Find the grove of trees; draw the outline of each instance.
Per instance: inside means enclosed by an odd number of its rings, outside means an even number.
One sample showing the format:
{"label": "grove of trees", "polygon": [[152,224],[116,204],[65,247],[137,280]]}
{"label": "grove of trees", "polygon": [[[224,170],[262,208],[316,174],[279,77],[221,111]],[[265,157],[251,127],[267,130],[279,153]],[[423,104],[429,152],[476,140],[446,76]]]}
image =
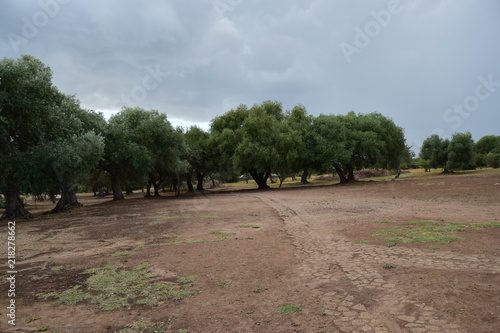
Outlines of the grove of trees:
{"label": "grove of trees", "polygon": [[[316,117],[309,115],[304,105],[297,105],[290,110],[283,110],[281,102],[267,101],[251,106],[241,105],[213,119],[208,132],[194,126],[188,129],[174,128],[164,113],[140,108],[125,108],[107,120],[99,113],[82,108],[75,96],[62,94],[53,84],[51,69],[31,55],[24,55],[17,59],[0,59],[0,192],[3,197],[5,208],[2,218],[31,217],[25,207],[23,197],[29,195],[39,198],[61,196],[52,212],[58,212],[80,205],[75,194],[78,188],[93,188],[102,195],[104,188],[112,188],[113,200],[124,200],[123,190],[129,191],[134,188],[145,188],[145,196],[159,196],[163,186],[185,180],[189,190],[204,191],[204,180],[236,181],[240,174],[250,175],[261,189],[269,188],[268,181],[272,174],[277,174],[281,182],[291,174],[300,174],[302,183],[306,183],[312,171],[336,173],[343,184],[355,180],[355,170],[370,168],[398,170],[411,160],[410,148],[406,145],[403,130],[390,119],[377,112],[362,114],[351,111],[345,115],[322,114]],[[500,159],[500,137],[490,136],[473,143],[470,133],[454,135],[451,141],[432,136],[425,141],[420,154],[421,159],[434,168],[442,167],[449,171],[470,167],[476,162],[498,167]]]}
{"label": "grove of trees", "polygon": [[423,143],[419,154],[421,166],[426,168],[426,170],[442,168],[445,173],[461,170],[473,169],[477,167],[482,167],[486,166],[496,168],[500,167],[500,136],[491,135],[483,137],[475,144],[470,132],[464,133],[454,133],[451,140],[441,138],[435,134],[427,138]]}

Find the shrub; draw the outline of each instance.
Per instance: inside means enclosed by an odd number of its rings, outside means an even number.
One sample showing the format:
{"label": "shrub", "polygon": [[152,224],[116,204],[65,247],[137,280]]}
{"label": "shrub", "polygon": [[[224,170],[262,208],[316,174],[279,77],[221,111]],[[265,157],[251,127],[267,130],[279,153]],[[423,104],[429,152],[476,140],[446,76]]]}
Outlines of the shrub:
{"label": "shrub", "polygon": [[489,167],[498,168],[500,167],[500,154],[496,153],[490,153],[486,156],[487,164]]}

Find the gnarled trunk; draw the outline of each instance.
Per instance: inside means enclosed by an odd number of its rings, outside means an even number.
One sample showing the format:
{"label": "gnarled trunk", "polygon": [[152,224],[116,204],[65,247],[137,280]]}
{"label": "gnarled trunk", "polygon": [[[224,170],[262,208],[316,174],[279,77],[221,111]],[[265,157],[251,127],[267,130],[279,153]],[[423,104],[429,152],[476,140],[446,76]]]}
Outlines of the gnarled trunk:
{"label": "gnarled trunk", "polygon": [[122,192],[121,183],[119,176],[113,175],[112,174],[111,180],[112,180],[113,200],[115,201],[120,200],[124,200],[124,197]]}
{"label": "gnarled trunk", "polygon": [[338,175],[339,175],[340,181],[342,183],[348,183],[348,179],[347,179],[343,170],[341,166],[337,164],[336,166],[335,164],[335,169]]}
{"label": "gnarled trunk", "polygon": [[5,200],[5,204],[6,206],[5,211],[0,218],[0,220],[7,219],[14,219],[18,218],[27,219],[32,218],[32,214],[25,209],[23,201],[16,190],[4,190],[3,193]]}
{"label": "gnarled trunk", "polygon": [[191,174],[187,174],[186,177],[186,181],[188,188],[188,192],[194,192],[194,188],[192,184],[192,178]]}
{"label": "gnarled trunk", "polygon": [[355,181],[354,169],[355,168],[351,166],[347,166],[348,172],[348,181]]}
{"label": "gnarled trunk", "polygon": [[61,212],[66,211],[71,208],[78,208],[83,206],[82,204],[78,202],[76,195],[76,194],[72,189],[70,185],[71,184],[65,184],[61,185],[61,197],[57,204],[55,208],[51,210],[51,213],[57,213]]}
{"label": "gnarled trunk", "polygon": [[160,185],[159,183],[153,182],[154,194],[155,197],[159,197],[160,195],[159,191]]}
{"label": "gnarled trunk", "polygon": [[151,197],[151,193],[150,193],[152,185],[152,183],[150,179],[147,183],[146,190],[145,198],[146,197]]}
{"label": "gnarled trunk", "polygon": [[267,185],[267,179],[269,178],[270,172],[266,173],[259,173],[254,169],[250,169],[252,170],[248,170],[248,171],[257,184],[259,189],[269,189],[270,187],[271,186]]}
{"label": "gnarled trunk", "polygon": [[310,182],[306,179],[308,179],[309,173],[307,168],[306,167],[303,171],[302,175],[301,176],[301,183],[303,184],[307,184]]}
{"label": "gnarled trunk", "polygon": [[203,183],[205,174],[201,173],[197,173],[196,177],[197,179],[197,190],[200,191],[204,191]]}

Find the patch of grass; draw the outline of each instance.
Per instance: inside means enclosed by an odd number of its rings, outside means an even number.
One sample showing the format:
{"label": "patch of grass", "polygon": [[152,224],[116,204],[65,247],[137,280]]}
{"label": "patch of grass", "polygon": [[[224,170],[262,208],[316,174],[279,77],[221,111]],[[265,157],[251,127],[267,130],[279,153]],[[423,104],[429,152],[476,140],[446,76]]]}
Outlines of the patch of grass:
{"label": "patch of grass", "polygon": [[379,221],[377,220],[372,222],[377,223],[385,224],[394,223],[390,221]]}
{"label": "patch of grass", "polygon": [[[104,267],[91,268],[82,273],[90,275],[85,282],[86,292],[82,291],[80,285],[59,293],[56,292],[37,296],[40,298],[46,299],[55,297],[54,305],[63,304],[72,305],[82,301],[88,300],[92,303],[98,305],[100,309],[106,311],[121,308],[130,308],[132,303],[138,304],[155,305],[159,302],[167,299],[178,300],[198,293],[195,291],[186,290],[187,286],[179,286],[154,280],[158,276],[148,273],[149,268],[149,264],[145,263],[136,266],[129,270],[124,269],[122,265],[108,265]],[[188,280],[193,279],[190,276]]]}
{"label": "patch of grass", "polygon": [[276,311],[276,313],[281,314],[290,314],[302,311],[304,309],[300,306],[291,304],[285,304],[287,305],[280,306]]}
{"label": "patch of grass", "polygon": [[110,256],[116,257],[117,256],[121,256],[128,255],[133,251],[119,251],[114,253]]}
{"label": "patch of grass", "polygon": [[181,284],[183,288],[189,288],[195,285],[196,277],[194,276],[187,276],[185,277],[181,277],[177,278],[176,282],[179,284]]}
{"label": "patch of grass", "polygon": [[91,294],[80,291],[81,287],[78,285],[59,293],[55,292],[50,293],[37,296],[40,298],[45,299],[57,297],[57,300],[53,302],[54,305],[58,305],[62,304],[69,305],[73,305],[80,302],[91,298]]}
{"label": "patch of grass", "polygon": [[385,269],[392,269],[396,267],[395,265],[391,264],[386,264],[382,267]]}
{"label": "patch of grass", "polygon": [[221,230],[216,230],[209,232],[214,235],[219,235],[223,237],[226,237],[231,235],[235,235],[235,233],[229,232],[225,232]]}
{"label": "patch of grass", "polygon": [[358,241],[352,242],[355,244],[367,244],[370,242],[367,240],[360,240],[362,241]]}
{"label": "patch of grass", "polygon": [[39,327],[38,326],[37,331],[46,331],[50,328],[49,327],[48,325],[44,325]]}
{"label": "patch of grass", "polygon": [[430,246],[428,247],[427,248],[427,249],[432,250],[440,250],[440,247],[434,246]]}
{"label": "patch of grass", "polygon": [[261,293],[263,291],[269,290],[269,288],[265,287],[259,287],[253,290],[254,293]]}
{"label": "patch of grass", "polygon": [[410,222],[407,224],[414,225],[439,225],[439,223],[434,221],[431,221],[423,220],[421,221],[416,221]]}
{"label": "patch of grass", "polygon": [[141,319],[131,324],[126,326],[127,327],[113,333],[153,333],[164,332],[172,327],[176,320],[170,320],[166,323],[161,321],[157,322],[152,322],[145,320]]}
{"label": "patch of grass", "polygon": [[217,284],[215,285],[219,286],[224,287],[226,288],[230,286],[232,282],[231,280],[222,280],[215,283]]}
{"label": "patch of grass", "polygon": [[30,323],[37,320],[41,319],[43,317],[32,317],[25,320],[26,323]]}
{"label": "patch of grass", "polygon": [[391,247],[393,247],[397,245],[397,243],[395,242],[390,242],[385,245],[390,248]]}
{"label": "patch of grass", "polygon": [[500,227],[500,222],[470,224],[466,223],[448,223],[423,220],[425,221],[417,221],[409,222],[405,225],[399,226],[395,226],[389,229],[380,230],[374,233],[371,237],[384,236],[391,236],[389,237],[382,238],[383,241],[390,243],[434,242],[438,244],[445,244],[462,239],[462,238],[455,235],[454,233],[470,230],[478,230],[484,228],[496,228]]}
{"label": "patch of grass", "polygon": [[260,228],[260,226],[248,224],[246,225],[240,225],[241,228],[251,228],[256,229]]}

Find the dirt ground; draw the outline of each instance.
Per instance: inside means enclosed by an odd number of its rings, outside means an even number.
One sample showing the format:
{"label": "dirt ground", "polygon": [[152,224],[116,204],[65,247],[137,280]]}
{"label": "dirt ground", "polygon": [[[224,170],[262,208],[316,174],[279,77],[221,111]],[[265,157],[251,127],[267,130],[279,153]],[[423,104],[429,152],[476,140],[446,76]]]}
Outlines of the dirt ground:
{"label": "dirt ground", "polygon": [[[2,270],[0,332],[115,332],[140,321],[172,323],[166,332],[453,332],[500,332],[500,228],[482,226],[500,222],[500,172],[496,170],[479,170],[453,175],[410,173],[397,180],[360,181],[354,184],[286,188],[261,191],[228,187],[175,198],[169,195],[154,199],[145,199],[138,193],[121,202],[112,202],[108,199],[82,198],[83,208],[59,215],[38,215],[32,222],[16,221],[16,327],[7,323],[7,264]],[[113,264],[121,264],[126,271],[147,262],[154,281],[178,285],[177,277],[194,277],[194,295],[178,300],[163,300],[152,306],[130,302],[129,306],[105,312],[87,299],[72,305],[54,305],[55,298],[40,299],[41,294],[64,291],[76,286],[86,289],[87,269]],[[394,227],[406,228],[427,222],[446,226],[458,223],[479,227],[450,233],[462,238],[447,244],[391,242],[373,234]],[[289,304],[299,306],[300,311],[289,314],[278,313],[278,308]],[[3,222],[0,232],[6,240],[7,228]],[[6,258],[6,246],[2,246],[2,257]]]}

